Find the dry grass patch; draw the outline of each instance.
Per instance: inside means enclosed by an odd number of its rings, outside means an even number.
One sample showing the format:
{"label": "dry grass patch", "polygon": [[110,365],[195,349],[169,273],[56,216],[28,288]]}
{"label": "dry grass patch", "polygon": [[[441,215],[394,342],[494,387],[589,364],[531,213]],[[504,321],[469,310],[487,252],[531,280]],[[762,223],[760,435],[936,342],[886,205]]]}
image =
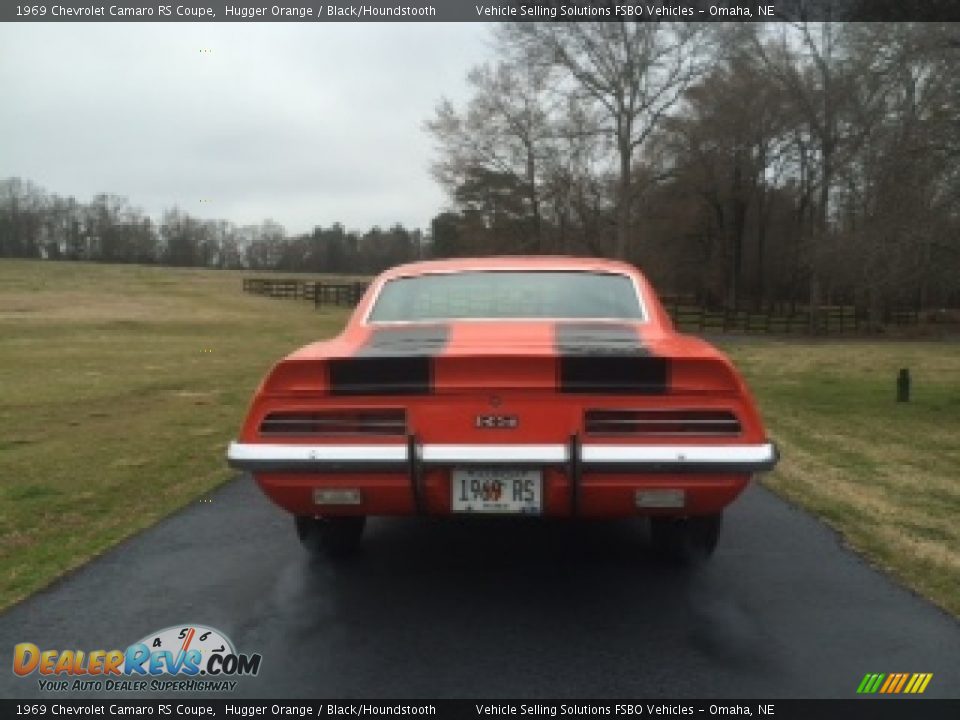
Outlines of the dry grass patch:
{"label": "dry grass patch", "polygon": [[[824,518],[858,551],[955,615],[960,615],[960,442],[960,346],[954,343],[906,342],[784,342],[772,341],[730,346],[728,350],[745,374],[758,399],[771,433],[782,448],[783,458],[777,471],[765,481],[772,489]],[[913,395],[911,403],[895,403],[895,379],[900,367],[909,367],[913,378]]]}

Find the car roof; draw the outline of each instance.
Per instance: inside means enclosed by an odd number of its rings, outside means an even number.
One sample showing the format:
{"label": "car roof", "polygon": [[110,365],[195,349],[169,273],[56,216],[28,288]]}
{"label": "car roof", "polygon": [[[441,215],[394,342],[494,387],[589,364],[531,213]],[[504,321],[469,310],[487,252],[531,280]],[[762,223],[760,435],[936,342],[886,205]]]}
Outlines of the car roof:
{"label": "car roof", "polygon": [[598,258],[562,256],[494,256],[490,257],[461,258],[424,261],[399,265],[385,272],[382,277],[387,280],[398,277],[405,277],[438,273],[452,273],[468,271],[570,271],[607,272],[621,274],[631,274],[638,273],[636,267],[625,262]]}

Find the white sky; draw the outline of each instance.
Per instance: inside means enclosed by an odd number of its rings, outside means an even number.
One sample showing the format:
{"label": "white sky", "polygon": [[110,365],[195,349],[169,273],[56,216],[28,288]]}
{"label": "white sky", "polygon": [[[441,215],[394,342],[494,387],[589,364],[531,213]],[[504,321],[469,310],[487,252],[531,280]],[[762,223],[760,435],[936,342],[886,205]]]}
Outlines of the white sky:
{"label": "white sky", "polygon": [[21,176],[50,192],[87,202],[96,192],[118,193],[154,217],[173,205],[201,218],[223,218],[243,225],[273,218],[293,234],[338,221],[353,230],[398,223],[425,229],[447,200],[428,172],[434,144],[422,127],[443,95],[462,102],[467,69],[489,59],[491,26],[477,23],[233,23],[229,24],[141,23],[0,24],[0,177]]}

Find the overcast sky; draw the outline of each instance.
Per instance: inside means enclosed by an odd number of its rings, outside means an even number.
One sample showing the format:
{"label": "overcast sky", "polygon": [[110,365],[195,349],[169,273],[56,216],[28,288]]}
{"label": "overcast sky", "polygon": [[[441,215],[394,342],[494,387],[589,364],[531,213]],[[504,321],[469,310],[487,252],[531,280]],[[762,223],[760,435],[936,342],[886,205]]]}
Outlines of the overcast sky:
{"label": "overcast sky", "polygon": [[173,205],[201,218],[224,218],[243,225],[272,217],[293,234],[338,221],[353,230],[401,223],[424,229],[447,200],[429,174],[434,145],[422,126],[443,94],[456,101],[465,98],[465,74],[470,67],[488,59],[491,26],[477,23],[117,24],[10,24],[0,25],[0,177],[19,176],[33,181],[48,191],[87,202],[97,192],[119,193],[154,217]]}

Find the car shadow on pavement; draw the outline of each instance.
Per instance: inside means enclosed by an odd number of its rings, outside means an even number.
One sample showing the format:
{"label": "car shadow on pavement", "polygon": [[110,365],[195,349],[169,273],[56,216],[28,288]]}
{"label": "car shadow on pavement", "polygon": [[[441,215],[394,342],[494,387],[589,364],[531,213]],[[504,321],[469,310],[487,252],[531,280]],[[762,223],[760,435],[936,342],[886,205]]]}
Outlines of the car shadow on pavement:
{"label": "car shadow on pavement", "polygon": [[[604,522],[492,518],[381,520],[371,522],[360,553],[342,562],[304,555],[303,597],[313,597],[313,624],[305,620],[312,614],[304,608],[300,633],[323,635],[330,651],[346,661],[326,670],[350,685],[357,674],[371,669],[349,666],[358,637],[371,644],[395,678],[410,674],[409,662],[434,679],[447,678],[439,686],[463,689],[480,672],[510,686],[515,676],[498,662],[522,663],[540,673],[557,663],[568,663],[585,682],[577,692],[604,693],[606,681],[622,689],[624,678],[590,679],[592,664],[608,665],[611,657],[621,656],[636,669],[655,660],[655,647],[681,648],[688,661],[739,667],[755,675],[772,660],[748,609],[717,587],[710,566],[678,567],[659,557],[650,545],[648,524],[642,520]],[[529,685],[517,684],[513,691],[528,692]]]}

